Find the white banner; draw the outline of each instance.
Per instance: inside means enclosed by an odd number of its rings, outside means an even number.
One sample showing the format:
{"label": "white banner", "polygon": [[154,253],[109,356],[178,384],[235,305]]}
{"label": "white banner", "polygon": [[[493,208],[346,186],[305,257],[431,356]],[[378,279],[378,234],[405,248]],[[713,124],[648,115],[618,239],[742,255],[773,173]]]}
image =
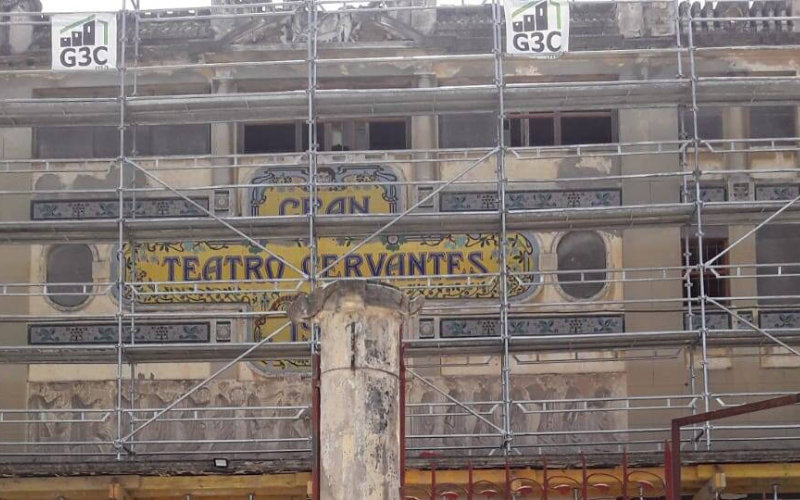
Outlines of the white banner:
{"label": "white banner", "polygon": [[99,70],[116,69],[117,63],[117,18],[115,13],[103,13],[85,14],[60,14],[52,16],[51,36],[52,52],[52,69],[62,71],[85,70]]}
{"label": "white banner", "polygon": [[503,0],[506,23],[506,53],[525,54],[535,57],[541,57],[550,58],[557,57],[568,50],[569,28],[569,5],[567,0]]}

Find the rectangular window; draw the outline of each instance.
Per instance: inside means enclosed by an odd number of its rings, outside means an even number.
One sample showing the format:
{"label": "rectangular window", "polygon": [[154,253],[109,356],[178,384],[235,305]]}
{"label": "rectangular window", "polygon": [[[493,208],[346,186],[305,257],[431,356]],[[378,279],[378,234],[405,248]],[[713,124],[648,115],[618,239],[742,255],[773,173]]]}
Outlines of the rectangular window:
{"label": "rectangular window", "polygon": [[[721,108],[700,108],[697,112],[698,134],[700,139],[713,140],[718,140],[723,138],[723,116]],[[681,114],[681,118],[683,122],[683,129],[686,137],[694,138],[694,121],[693,114],[690,110],[682,109]]]}
{"label": "rectangular window", "polygon": [[[243,153],[248,154],[270,154],[302,152],[308,150],[308,126],[303,122],[284,123],[249,125],[244,125],[243,140]],[[318,151],[325,151],[325,123],[317,123],[317,137]]]}
{"label": "rectangular window", "polygon": [[796,108],[793,106],[757,106],[749,108],[749,138],[784,138],[796,136]]}
{"label": "rectangular window", "polygon": [[[316,127],[317,141],[317,151],[325,151],[330,149],[326,147],[325,134],[326,127],[324,123],[318,122]],[[301,150],[304,151],[308,150],[309,144],[308,138],[309,134],[307,123],[301,123],[297,125],[301,128],[302,143],[301,144]]]}
{"label": "rectangular window", "polygon": [[491,113],[469,113],[467,114],[445,114],[439,115],[439,144],[441,148],[467,148],[492,147],[496,144],[497,126],[496,115]]}
{"label": "rectangular window", "polygon": [[274,124],[245,125],[244,129],[244,154],[272,153],[290,153],[299,151],[297,127],[296,123],[278,123]]}
{"label": "rectangular window", "polygon": [[757,289],[760,305],[788,305],[800,302],[796,297],[800,295],[800,235],[800,227],[789,224],[767,224],[759,229],[755,234],[756,242],[756,261],[760,265],[757,269]]}
{"label": "rectangular window", "polygon": [[397,121],[373,121],[368,123],[369,146],[369,150],[394,150],[407,149],[406,124],[406,120],[399,120]]}
{"label": "rectangular window", "polygon": [[[691,290],[688,295],[684,286],[683,298],[700,298],[700,283],[702,278],[706,296],[716,299],[729,297],[728,278],[728,268],[720,268],[713,272],[708,268],[702,273],[696,269],[690,269]],[[715,257],[728,246],[728,238],[703,238],[703,263]],[[689,266],[696,266],[699,262],[698,242],[696,238],[688,238]],[[724,266],[728,264],[728,254],[724,254],[719,260],[715,261],[714,266]],[[686,252],[685,240],[682,240],[682,254]],[[721,299],[721,303],[726,304]]]}
{"label": "rectangular window", "polygon": [[567,114],[562,116],[561,121],[561,144],[565,145],[588,144],[604,144],[613,142],[612,135],[612,120],[610,115],[585,115],[581,116]]}
{"label": "rectangular window", "polygon": [[[35,150],[38,158],[62,158],[66,159],[89,158],[116,158],[119,154],[119,133],[117,127],[105,126],[81,127],[40,127],[35,130]],[[195,125],[135,126],[135,149],[138,156],[159,156],[205,154],[210,154],[210,126],[205,124]],[[127,128],[125,134],[126,155],[132,155],[134,148],[134,128]]]}
{"label": "rectangular window", "polygon": [[556,144],[555,139],[555,120],[551,117],[532,117],[527,119],[528,129],[528,146],[546,146]]}
{"label": "rectangular window", "polygon": [[611,111],[602,111],[598,112],[565,112],[541,113],[513,116],[506,122],[507,142],[511,147],[527,147],[590,144],[603,144],[612,143],[616,141],[615,122],[614,117]]}

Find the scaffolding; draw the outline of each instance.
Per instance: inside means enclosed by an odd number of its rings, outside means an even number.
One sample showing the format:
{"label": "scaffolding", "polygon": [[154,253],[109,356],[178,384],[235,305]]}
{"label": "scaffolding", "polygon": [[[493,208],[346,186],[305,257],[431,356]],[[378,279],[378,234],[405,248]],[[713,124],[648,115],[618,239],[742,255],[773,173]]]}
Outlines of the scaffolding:
{"label": "scaffolding", "polygon": [[[0,124],[6,126],[117,125],[120,156],[112,159],[0,159],[0,176],[99,174],[118,171],[116,188],[2,189],[1,196],[25,200],[66,195],[115,198],[116,217],[54,220],[2,219],[0,239],[4,244],[102,243],[115,246],[115,278],[103,282],[58,284],[75,288],[74,296],[116,296],[116,311],[2,313],[0,323],[63,321],[114,322],[114,344],[20,345],[0,346],[0,363],[115,365],[113,407],[0,408],[0,426],[25,426],[26,439],[0,442],[0,458],[14,462],[60,457],[131,462],[141,459],[223,455],[310,460],[318,438],[307,423],[316,409],[311,398],[304,405],[194,404],[191,397],[242,364],[284,359],[300,360],[303,384],[309,384],[309,363],[323,348],[313,327],[309,339],[277,341],[291,326],[283,312],[230,307],[228,300],[188,308],[192,297],[305,292],[338,279],[332,272],[360,249],[381,238],[459,232],[494,235],[497,271],[380,278],[415,295],[438,289],[490,290],[495,297],[474,302],[426,303],[427,316],[469,315],[496,320],[496,336],[421,339],[418,322],[411,325],[403,346],[409,383],[432,390],[440,400],[405,403],[406,447],[410,460],[436,455],[474,460],[615,452],[661,456],[670,431],[669,419],[793,392],[764,388],[734,392],[714,389],[710,365],[716,348],[744,348],[786,357],[800,356],[800,327],[764,328],[749,310],[759,300],[797,300],[798,296],[710,295],[701,278],[698,297],[630,297],[620,292],[580,303],[568,298],[527,303],[513,300],[509,285],[537,291],[558,288],[561,277],[579,275],[577,283],[624,287],[645,283],[658,287],[677,283],[691,291],[693,272],[732,281],[775,276],[798,276],[796,264],[727,263],[723,257],[771,221],[797,225],[799,193],[773,199],[714,199],[707,187],[743,179],[752,186],[760,179],[796,179],[800,167],[731,168],[724,163],[734,155],[753,153],[792,158],[800,149],[800,137],[713,139],[702,137],[698,117],[702,106],[798,105],[800,78],[786,75],[703,76],[700,69],[718,54],[787,53],[798,50],[795,16],[779,12],[718,16],[675,0],[575,1],[572,8],[612,5],[617,15],[624,9],[664,9],[673,39],[622,48],[578,47],[563,60],[609,59],[633,65],[638,58],[677,69],[674,77],[520,83],[513,79],[528,59],[504,53],[503,5],[494,0],[479,7],[390,0],[365,5],[331,0],[223,5],[186,11],[122,9],[119,16],[118,96],[10,98],[0,100]],[[523,232],[593,229],[608,231],[666,227],[685,228],[682,265],[559,270],[517,269],[510,265],[509,238]],[[398,45],[375,46],[368,57],[348,57],[341,45],[319,44],[320,17],[338,12],[385,17],[459,8],[490,17],[491,49],[477,53],[420,53]],[[284,17],[303,28],[291,45],[289,59],[142,65],[141,29],[149,24],[259,21]],[[518,112],[607,109],[682,108],[691,125],[674,139],[554,146],[511,146],[505,133],[509,117]],[[447,174],[380,181],[399,190],[407,202],[391,213],[330,214],[313,201],[301,215],[223,214],[197,197],[224,191],[242,200],[250,189],[300,188],[314,201],[321,190],[363,188],[366,181],[329,179],[320,168],[400,165],[406,172],[435,171]],[[522,366],[680,359],[687,355],[686,391],[666,394],[520,399],[514,393],[515,369]],[[488,112],[494,115],[494,146],[334,152],[319,150],[319,124],[330,120]],[[159,157],[138,157],[134,129],[139,125],[260,123],[303,120],[308,140],[304,153],[257,155],[239,153]],[[238,241],[276,260],[292,277],[273,279],[198,279],[176,288],[174,281],[137,280],[136,254],[142,241]],[[686,316],[684,329],[522,335],[510,327],[516,317],[563,312],[620,313],[651,310]],[[508,203],[514,192],[554,184],[561,186],[609,186],[622,192],[630,182],[668,182],[680,186],[681,200],[531,208]],[[408,88],[334,88],[322,85],[336,65],[353,71],[392,64],[429,71],[432,65],[463,64],[486,72],[486,83]],[[283,71],[306,80],[302,89],[179,95],[141,95],[142,80],[169,72],[256,75],[260,71]],[[204,319],[250,322],[273,318],[277,327],[258,338],[228,343],[140,343],[132,333],[142,322]],[[701,452],[763,445],[797,449],[799,423],[741,423],[713,425],[706,421],[680,433],[685,449]],[[155,407],[136,404],[142,384],[136,367],[149,363],[173,364],[211,362],[213,368]],[[603,414],[664,414],[663,425],[567,430],[516,429],[515,417],[576,419]],[[456,396],[427,372],[480,366],[499,375],[500,398],[472,401]],[[514,178],[508,166],[538,168],[545,162],[588,159],[612,162],[607,174]],[[193,213],[187,217],[141,217],[127,207],[164,193],[182,201]],[[245,421],[248,434],[198,437],[143,435],[159,423],[166,429],[211,428],[227,421]],[[431,210],[430,205],[455,188],[488,194],[489,203],[470,211]],[[307,170],[305,182],[240,182],[240,173],[290,166]],[[750,227],[711,258],[704,251],[706,228],[732,225]],[[28,430],[57,424],[112,429],[102,441],[77,431],[65,439],[51,439]],[[49,292],[47,282],[0,283],[0,298],[45,298]],[[625,172],[620,163],[634,158],[678,158],[679,169]],[[743,25],[733,33],[776,33],[777,42],[734,45],[710,36]],[[470,433],[413,432],[427,422],[462,418],[475,422]],[[49,27],[48,16],[33,12],[3,12],[0,26]],[[274,250],[274,241],[302,240],[307,268]],[[0,79],[46,78],[49,69],[0,70]],[[319,242],[325,238],[349,239],[345,253],[321,256]],[[159,298],[183,295],[188,301],[158,308]],[[200,170],[212,180],[203,186],[184,180]],[[263,437],[265,428],[282,429],[285,435]],[[221,183],[214,172],[237,172]],[[711,325],[722,314],[728,326]],[[129,180],[146,178],[145,188]],[[687,248],[697,248],[696,262]]]}

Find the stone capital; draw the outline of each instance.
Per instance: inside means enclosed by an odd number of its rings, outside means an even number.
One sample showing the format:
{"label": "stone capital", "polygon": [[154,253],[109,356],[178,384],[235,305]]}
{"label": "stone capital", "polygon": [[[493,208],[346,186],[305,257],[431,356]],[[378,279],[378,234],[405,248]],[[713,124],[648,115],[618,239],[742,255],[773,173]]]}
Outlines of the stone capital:
{"label": "stone capital", "polygon": [[309,294],[301,294],[293,301],[288,310],[292,322],[299,322],[316,318],[323,310],[334,311],[360,309],[366,307],[376,307],[398,312],[403,315],[411,315],[416,314],[420,311],[424,301],[421,297],[414,299],[409,299],[407,295],[397,288],[386,284],[361,280],[342,280],[333,283],[324,288],[318,289]]}

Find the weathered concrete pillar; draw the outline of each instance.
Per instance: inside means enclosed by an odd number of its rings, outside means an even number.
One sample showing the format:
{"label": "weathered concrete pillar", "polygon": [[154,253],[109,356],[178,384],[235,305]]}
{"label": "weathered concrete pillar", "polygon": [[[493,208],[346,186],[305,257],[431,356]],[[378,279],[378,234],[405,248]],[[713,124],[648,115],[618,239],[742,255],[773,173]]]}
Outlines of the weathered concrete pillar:
{"label": "weathered concrete pillar", "polygon": [[293,321],[311,320],[320,326],[320,500],[399,499],[401,464],[399,381],[400,337],[404,317],[418,310],[420,303],[410,301],[405,294],[393,287],[361,281],[341,281],[296,299],[289,311]]}
{"label": "weathered concrete pillar", "polygon": [[[725,139],[743,139],[747,137],[747,116],[745,108],[741,107],[731,107],[723,110],[723,130]],[[742,170],[747,168],[747,157],[746,153],[731,153],[726,155],[725,162],[726,169]],[[746,146],[742,144],[738,144],[734,146],[736,150],[746,150]]]}
{"label": "weathered concrete pillar", "polygon": [[[235,154],[237,146],[235,142],[235,123],[212,123],[211,128],[211,151],[213,155],[225,156]],[[238,206],[237,201],[240,197],[236,189],[217,189],[214,194],[215,211],[221,215],[234,215]],[[212,171],[212,181],[214,185],[229,185],[238,183],[238,169],[233,168],[217,168]],[[235,81],[228,75],[220,75],[213,80],[212,91],[217,94],[227,94],[236,92]],[[220,165],[231,162],[226,160],[217,160],[217,164]]]}
{"label": "weathered concrete pillar", "polygon": [[[417,150],[430,150],[438,148],[438,123],[436,115],[414,115],[411,119],[411,148]],[[440,180],[439,163],[433,162],[417,163],[414,169],[414,180],[426,182]],[[432,73],[421,73],[415,75],[415,86],[419,88],[429,88],[438,86],[436,75]],[[436,186],[429,184],[417,185],[414,202],[424,198],[432,192]],[[436,205],[436,200],[432,199],[419,209],[432,210]],[[422,153],[418,159],[427,159],[431,158],[431,153]]]}

